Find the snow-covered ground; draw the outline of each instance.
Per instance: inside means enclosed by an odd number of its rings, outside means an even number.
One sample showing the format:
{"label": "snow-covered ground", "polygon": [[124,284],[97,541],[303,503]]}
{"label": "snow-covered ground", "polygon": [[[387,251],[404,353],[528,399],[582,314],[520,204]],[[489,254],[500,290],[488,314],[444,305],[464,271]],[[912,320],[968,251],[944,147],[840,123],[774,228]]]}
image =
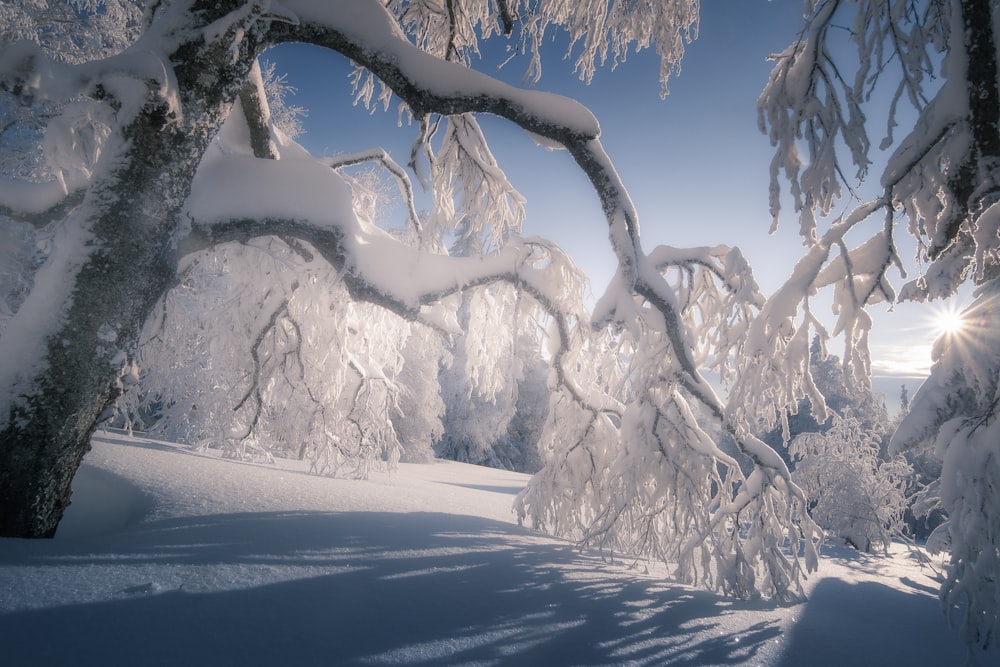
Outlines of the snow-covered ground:
{"label": "snow-covered ground", "polygon": [[[675,584],[628,561],[611,561],[517,526],[509,507],[527,476],[450,462],[402,467],[361,482],[312,476],[294,461],[265,466],[239,464],[158,442],[100,433],[74,484],[74,500],[55,541],[0,539],[0,663],[7,665],[608,665],[960,666],[967,653],[941,615],[931,568],[919,566],[903,547],[889,559],[863,557],[847,550],[828,548],[819,573],[811,577],[808,602],[789,607],[735,601]],[[1000,655],[978,655],[981,665],[1000,665]]]}

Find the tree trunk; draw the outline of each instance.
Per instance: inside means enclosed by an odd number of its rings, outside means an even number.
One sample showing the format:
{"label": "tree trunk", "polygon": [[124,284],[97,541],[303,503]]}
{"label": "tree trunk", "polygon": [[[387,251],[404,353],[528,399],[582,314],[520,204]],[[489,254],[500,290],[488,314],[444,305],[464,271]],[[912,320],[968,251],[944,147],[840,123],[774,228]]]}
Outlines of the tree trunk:
{"label": "tree trunk", "polygon": [[[117,165],[92,184],[78,214],[87,216],[86,227],[92,234],[92,250],[66,293],[59,330],[39,333],[46,336],[44,356],[35,363],[35,376],[12,406],[0,431],[0,536],[52,537],[70,500],[72,480],[102,415],[119,395],[118,375],[129,352],[135,349],[141,327],[156,303],[173,282],[178,258],[172,248],[182,208],[201,157],[233,104],[256,56],[257,41],[242,31],[230,30],[216,41],[205,43],[198,32],[171,55],[182,111],[181,118],[172,118],[165,103],[152,96],[144,111],[121,131],[125,140],[117,154],[103,157],[103,163]],[[210,24],[240,3],[221,1],[202,11],[195,6],[188,16],[202,26]]]}
{"label": "tree trunk", "polygon": [[71,481],[102,413],[118,396],[115,379],[124,362],[120,351],[133,349],[146,314],[169,285],[173,274],[170,258],[162,252],[168,232],[166,223],[177,215],[164,202],[170,201],[167,191],[176,189],[176,178],[156,178],[156,169],[147,160],[129,159],[124,170],[110,178],[103,195],[119,203],[94,214],[91,224],[100,245],[77,274],[62,328],[46,338],[47,353],[27,395],[12,408],[9,421],[0,435],[0,536],[51,537],[69,501]]}
{"label": "tree trunk", "polygon": [[961,23],[964,27],[963,41],[968,62],[967,79],[968,83],[969,129],[972,139],[972,147],[965,159],[957,165],[949,180],[955,203],[941,243],[928,249],[933,259],[950,248],[969,225],[970,217],[974,218],[982,212],[983,195],[995,191],[998,185],[994,182],[986,189],[983,181],[996,178],[993,174],[1000,156],[1000,86],[998,82],[997,46],[995,31],[991,17],[993,0],[962,0],[956,7],[961,13]]}

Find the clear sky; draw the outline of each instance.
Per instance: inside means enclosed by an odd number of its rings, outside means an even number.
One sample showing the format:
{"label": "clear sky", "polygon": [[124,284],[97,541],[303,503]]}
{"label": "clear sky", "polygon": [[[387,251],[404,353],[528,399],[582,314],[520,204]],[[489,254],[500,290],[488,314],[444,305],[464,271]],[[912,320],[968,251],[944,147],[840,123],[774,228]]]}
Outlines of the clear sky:
{"label": "clear sky", "polygon": [[[670,79],[670,96],[659,99],[658,58],[650,49],[632,56],[615,70],[601,69],[588,87],[572,74],[572,60],[563,60],[564,41],[553,45],[537,88],[574,97],[589,107],[602,124],[602,142],[630,191],[639,213],[643,245],[648,250],[661,243],[679,246],[726,244],[739,246],[749,259],[762,290],[768,295],[784,281],[803,251],[793,210],[786,208],[779,231],[769,236],[768,168],[772,153],[767,139],[757,128],[756,102],[772,67],[765,58],[791,44],[801,27],[802,0],[704,0],[699,38],[688,46],[681,75]],[[588,182],[566,153],[546,151],[508,122],[486,116],[480,120],[500,165],[527,199],[524,233],[552,238],[588,273],[598,296],[614,270],[614,260],[599,203]],[[396,107],[373,113],[352,105],[347,61],[341,55],[291,44],[265,54],[299,91],[291,101],[310,110],[300,142],[315,154],[329,155],[381,145],[404,165],[416,128],[397,125]],[[899,393],[900,377],[924,375],[930,363],[929,350],[934,334],[934,306],[903,304],[888,314],[885,304],[871,308],[877,321],[872,336],[873,366],[877,389],[886,392],[891,411]],[[499,71],[486,63],[476,68],[519,84],[527,62],[517,58]],[[877,145],[881,127],[870,130]],[[920,380],[909,380],[911,396]],[[813,305],[820,315],[830,310]]]}

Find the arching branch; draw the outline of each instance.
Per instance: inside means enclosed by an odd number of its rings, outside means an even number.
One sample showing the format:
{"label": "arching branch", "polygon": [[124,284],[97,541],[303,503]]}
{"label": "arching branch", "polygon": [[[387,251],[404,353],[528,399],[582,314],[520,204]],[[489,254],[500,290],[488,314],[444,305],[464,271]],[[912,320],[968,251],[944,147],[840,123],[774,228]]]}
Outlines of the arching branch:
{"label": "arching branch", "polygon": [[[592,113],[577,102],[553,94],[516,88],[455,63],[435,58],[412,45],[403,37],[391,15],[375,2],[352,2],[353,15],[339,12],[337,2],[322,11],[308,8],[301,0],[285,3],[299,15],[299,24],[273,24],[268,36],[275,42],[302,41],[333,49],[370,70],[403,100],[419,120],[431,113],[450,115],[466,113],[488,113],[508,119],[528,131],[565,146],[594,186],[608,220],[612,244],[627,280],[635,279],[638,250],[638,217],[625,188],[599,140],[600,128]],[[434,82],[447,81],[446,87]]]}

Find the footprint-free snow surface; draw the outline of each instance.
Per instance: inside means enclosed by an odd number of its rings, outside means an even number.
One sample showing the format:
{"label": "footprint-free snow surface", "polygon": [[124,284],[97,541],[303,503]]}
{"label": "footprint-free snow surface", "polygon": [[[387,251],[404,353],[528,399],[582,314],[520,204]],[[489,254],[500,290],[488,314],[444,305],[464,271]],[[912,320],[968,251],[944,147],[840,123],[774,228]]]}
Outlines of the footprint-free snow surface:
{"label": "footprint-free snow surface", "polygon": [[[903,546],[889,558],[862,557],[847,550],[831,549],[808,585],[808,601],[791,606],[736,601],[669,582],[662,570],[585,551],[517,526],[510,505],[527,476],[450,462],[408,466],[361,481],[312,476],[297,462],[279,461],[273,465],[240,464],[155,441],[102,432],[75,480],[73,502],[54,541],[0,539],[0,663],[6,666],[75,665],[546,665],[614,665],[943,666],[963,664],[967,653],[940,613],[933,568],[921,566]],[[1000,665],[994,653],[977,656],[981,664]]]}

